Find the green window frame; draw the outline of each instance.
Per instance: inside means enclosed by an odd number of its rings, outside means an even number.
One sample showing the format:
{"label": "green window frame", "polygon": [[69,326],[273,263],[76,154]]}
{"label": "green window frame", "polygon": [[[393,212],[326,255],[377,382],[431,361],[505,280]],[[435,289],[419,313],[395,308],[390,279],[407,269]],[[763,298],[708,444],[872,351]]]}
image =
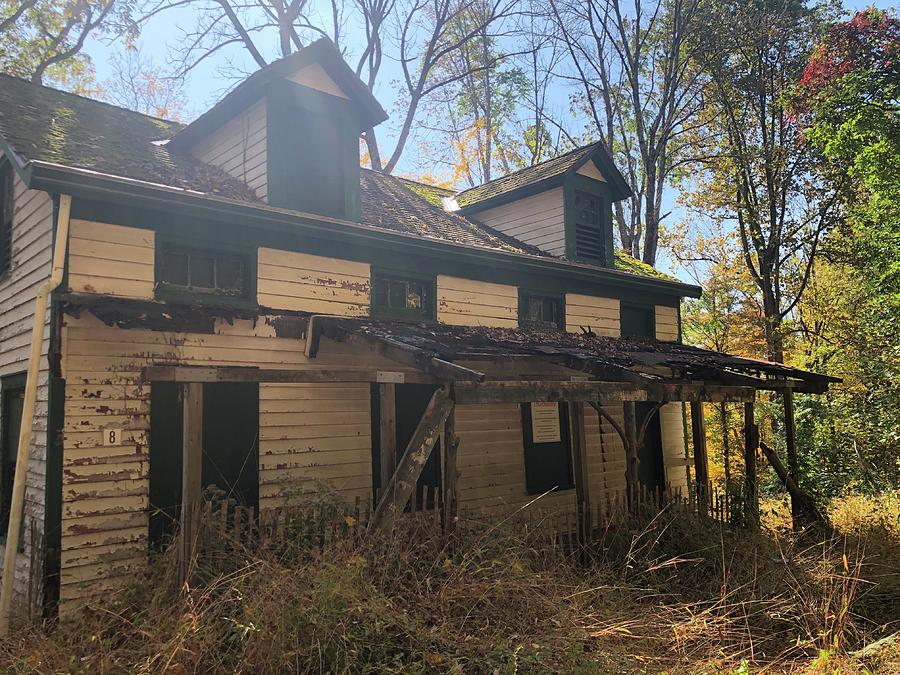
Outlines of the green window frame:
{"label": "green window frame", "polygon": [[413,274],[373,268],[371,279],[371,297],[370,301],[371,315],[375,318],[411,321],[436,321],[436,278],[433,276]]}
{"label": "green window frame", "polygon": [[[0,378],[0,440],[0,543],[6,543],[12,497],[12,491],[17,461],[19,434],[23,423],[22,412],[26,382],[26,375],[23,373]],[[24,527],[20,532],[19,550],[22,549],[24,541]]]}
{"label": "green window frame", "polygon": [[620,333],[622,337],[647,337],[656,338],[655,323],[655,305],[622,302],[620,306]]}
{"label": "green window frame", "polygon": [[14,170],[7,160],[0,167],[0,279],[12,270],[12,250],[13,228],[15,205],[15,185]]}
{"label": "green window frame", "polygon": [[161,300],[186,301],[203,304],[249,305],[255,304],[257,267],[256,249],[223,246],[211,247],[198,243],[165,238],[157,239],[155,270],[155,297]]}
{"label": "green window frame", "polygon": [[550,294],[520,289],[518,303],[518,315],[520,327],[545,328],[558,328],[565,331],[565,296],[561,294]]}

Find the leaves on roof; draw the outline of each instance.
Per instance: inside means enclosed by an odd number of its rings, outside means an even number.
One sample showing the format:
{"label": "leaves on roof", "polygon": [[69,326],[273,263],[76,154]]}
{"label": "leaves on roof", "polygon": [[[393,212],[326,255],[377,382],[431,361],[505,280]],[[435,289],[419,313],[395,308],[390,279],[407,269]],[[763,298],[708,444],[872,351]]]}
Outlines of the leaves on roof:
{"label": "leaves on roof", "polygon": [[660,271],[648,264],[631,256],[623,250],[617,249],[615,252],[615,269],[640,276],[656,278],[673,282],[682,283],[679,279],[664,273]]}

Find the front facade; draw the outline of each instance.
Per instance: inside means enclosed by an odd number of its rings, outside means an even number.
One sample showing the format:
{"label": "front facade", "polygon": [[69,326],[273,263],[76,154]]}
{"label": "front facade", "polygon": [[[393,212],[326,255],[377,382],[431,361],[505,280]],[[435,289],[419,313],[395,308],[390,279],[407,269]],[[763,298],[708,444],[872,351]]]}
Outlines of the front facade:
{"label": "front facade", "polygon": [[[2,522],[8,522],[19,427],[31,423],[23,525],[14,583],[16,603],[32,613],[52,604],[63,613],[129,580],[146,565],[149,546],[171,532],[180,500],[182,435],[178,386],[146,378],[149,366],[343,372],[341,380],[216,382],[204,384],[203,479],[261,511],[298,493],[328,490],[343,498],[373,501],[385,483],[384,444],[403,450],[436,385],[415,368],[350,341],[327,340],[311,355],[306,334],[314,315],[468,327],[555,330],[615,337],[625,334],[678,342],[680,298],[699,291],[625,259],[613,249],[612,203],[629,191],[601,147],[593,145],[469,191],[453,192],[359,169],[358,132],[384,119],[384,113],[327,43],[318,43],[255,74],[194,123],[184,127],[9,78],[0,78],[4,233],[0,285],[0,392],[2,396]],[[458,404],[458,504],[489,509],[513,509],[546,492],[544,507],[575,508],[567,408],[551,403]],[[640,480],[651,488],[686,487],[690,479],[681,403],[663,405],[642,450]],[[585,413],[586,478],[593,498],[625,490],[626,454],[621,437],[604,417]],[[67,237],[62,281],[54,290],[44,324],[34,418],[21,420],[36,290],[50,278],[54,242],[61,231]],[[430,461],[419,482],[439,486],[442,471]],[[388,405],[397,411],[390,438],[379,424]],[[607,415],[621,423],[622,404],[606,404]]]}

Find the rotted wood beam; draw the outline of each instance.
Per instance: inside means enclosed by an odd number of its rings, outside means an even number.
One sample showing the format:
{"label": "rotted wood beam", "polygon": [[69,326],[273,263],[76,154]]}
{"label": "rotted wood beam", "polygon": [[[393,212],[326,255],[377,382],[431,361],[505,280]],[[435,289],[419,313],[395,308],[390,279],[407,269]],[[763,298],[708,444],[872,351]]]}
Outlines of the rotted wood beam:
{"label": "rotted wood beam", "polygon": [[642,385],[624,382],[537,380],[503,380],[478,383],[458,382],[455,386],[457,403],[522,403],[538,401],[559,401],[608,403],[630,401],[649,401],[666,402],[695,400],[741,402],[752,400],[755,393],[751,388],[698,384],[678,384],[657,382]]}
{"label": "rotted wood beam", "polygon": [[389,482],[384,488],[380,499],[369,525],[370,530],[389,526],[402,511],[412,495],[422,471],[438,439],[444,431],[444,424],[454,408],[454,403],[446,386],[435,391],[412,436]]}

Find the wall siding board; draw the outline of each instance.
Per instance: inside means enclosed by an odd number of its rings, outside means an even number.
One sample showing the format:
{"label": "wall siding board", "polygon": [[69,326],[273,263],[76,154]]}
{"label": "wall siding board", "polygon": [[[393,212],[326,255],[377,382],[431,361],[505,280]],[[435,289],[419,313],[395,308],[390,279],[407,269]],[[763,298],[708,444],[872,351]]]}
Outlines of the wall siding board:
{"label": "wall siding board", "polygon": [[565,255],[564,208],[563,190],[559,187],[496,207],[471,214],[474,218],[491,227],[523,241],[536,246],[549,253],[561,256]]}
{"label": "wall siding board", "polygon": [[518,289],[514,286],[490,283],[455,277],[441,275],[437,276],[437,319],[443,323],[466,326],[516,327],[518,323]]}
{"label": "wall siding board", "polygon": [[[12,258],[10,271],[0,281],[0,295],[3,299],[3,311],[0,315],[0,377],[27,372],[34,317],[34,303],[38,288],[50,275],[52,260],[53,203],[49,194],[27,189],[17,175],[14,186],[14,207],[12,237]],[[28,454],[24,510],[24,551],[17,556],[14,574],[13,602],[16,612],[36,612],[41,601],[41,566],[32,569],[31,560],[39,560],[40,541],[32,538],[33,533],[43,536],[45,516],[45,484],[49,366],[47,356],[49,349],[49,322],[50,312],[49,308],[45,316],[45,337],[42,343],[34,417],[31,421],[33,431]],[[26,607],[29,586],[38,590],[38,597],[32,597],[33,607]],[[5,545],[0,545],[1,556]]]}
{"label": "wall siding board", "polygon": [[568,293],[566,297],[566,331],[580,333],[582,328],[589,328],[598,335],[617,337],[620,335],[620,304],[618,299],[607,298]]}
{"label": "wall siding board", "polygon": [[217,130],[194,145],[190,152],[199,159],[219,167],[235,178],[243,181],[254,190],[259,198],[265,200],[267,195],[267,150],[266,101],[262,100],[232,119]]}

